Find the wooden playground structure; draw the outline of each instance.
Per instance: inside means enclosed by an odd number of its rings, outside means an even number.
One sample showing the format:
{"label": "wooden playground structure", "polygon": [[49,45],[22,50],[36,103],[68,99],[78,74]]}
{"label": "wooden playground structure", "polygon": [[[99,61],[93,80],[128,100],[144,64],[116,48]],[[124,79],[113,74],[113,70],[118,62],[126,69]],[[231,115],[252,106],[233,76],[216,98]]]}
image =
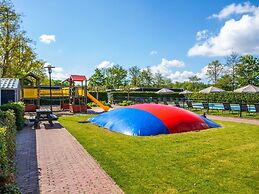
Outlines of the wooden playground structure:
{"label": "wooden playground structure", "polygon": [[[55,97],[60,98],[60,106],[61,110],[68,110],[74,113],[83,112],[87,112],[87,98],[94,102],[99,106],[105,111],[109,111],[109,107],[104,105],[87,91],[87,78],[83,75],[71,75],[70,77],[63,81],[61,87],[58,89],[52,89],[52,96]],[[40,86],[40,80],[37,76],[32,73],[29,73],[20,79],[21,91],[21,99],[25,104],[25,111],[30,112],[35,112],[40,106],[40,102],[41,96],[45,98],[50,96],[50,89],[42,89]],[[65,98],[68,98],[68,102],[65,101]],[[66,81],[68,84],[68,86],[65,86]]]}

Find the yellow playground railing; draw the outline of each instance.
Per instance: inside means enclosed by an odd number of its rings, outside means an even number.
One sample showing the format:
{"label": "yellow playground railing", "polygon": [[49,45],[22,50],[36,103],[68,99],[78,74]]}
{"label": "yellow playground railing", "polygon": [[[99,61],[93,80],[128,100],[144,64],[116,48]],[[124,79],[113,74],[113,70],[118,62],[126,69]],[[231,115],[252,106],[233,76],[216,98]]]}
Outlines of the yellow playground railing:
{"label": "yellow playground railing", "polygon": [[[23,91],[23,98],[28,98],[32,99],[34,98],[38,98],[37,88],[24,88]],[[55,97],[61,97],[63,96],[68,97],[69,95],[69,88],[67,87],[60,89],[52,89],[52,96]],[[48,89],[40,89],[40,97],[46,97],[50,96],[50,90]],[[77,95],[82,96],[84,95],[84,89],[80,88],[77,88],[76,91]],[[21,92],[22,94],[22,91]]]}
{"label": "yellow playground railing", "polygon": [[[38,90],[34,88],[24,88],[23,91],[23,96],[24,98],[28,98],[33,99],[34,98],[38,98]],[[22,89],[21,92],[22,94]]]}
{"label": "yellow playground railing", "polygon": [[[58,97],[62,96],[62,90],[58,89],[52,89],[52,93],[51,91],[53,97]],[[50,90],[48,89],[41,89],[40,91],[40,95],[41,97],[45,97],[50,96]]]}

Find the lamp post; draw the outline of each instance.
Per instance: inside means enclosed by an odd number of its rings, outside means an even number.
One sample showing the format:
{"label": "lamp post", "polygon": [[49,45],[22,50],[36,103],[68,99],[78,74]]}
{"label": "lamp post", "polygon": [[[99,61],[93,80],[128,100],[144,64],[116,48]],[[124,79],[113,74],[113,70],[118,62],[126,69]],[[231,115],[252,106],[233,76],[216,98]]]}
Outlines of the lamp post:
{"label": "lamp post", "polygon": [[49,75],[49,80],[50,94],[50,107],[52,113],[52,89],[51,78],[52,68],[56,68],[53,66],[49,65],[45,67],[48,71]]}

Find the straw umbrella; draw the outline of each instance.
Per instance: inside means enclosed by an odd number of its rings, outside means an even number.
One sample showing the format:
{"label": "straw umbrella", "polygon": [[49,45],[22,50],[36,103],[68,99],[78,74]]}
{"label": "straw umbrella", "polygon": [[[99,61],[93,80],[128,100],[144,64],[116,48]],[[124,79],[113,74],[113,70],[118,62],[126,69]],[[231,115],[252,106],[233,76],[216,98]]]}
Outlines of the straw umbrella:
{"label": "straw umbrella", "polygon": [[175,92],[171,90],[166,88],[163,88],[161,89],[155,93],[159,94],[171,94]]}
{"label": "straw umbrella", "polygon": [[[192,94],[193,92],[186,90],[183,91],[178,94]],[[183,106],[184,108],[185,99],[184,97],[183,102]]]}
{"label": "straw umbrella", "polygon": [[[224,92],[225,90],[212,86],[209,87],[199,91],[199,93],[205,94],[216,93]],[[208,102],[208,107],[209,105],[209,101],[207,98]]]}
{"label": "straw umbrella", "polygon": [[171,94],[175,92],[167,88],[163,88],[156,92],[158,94],[163,94],[161,95],[166,94]]}
{"label": "straw umbrella", "polygon": [[[259,93],[259,87],[257,87],[253,85],[249,84],[249,85],[239,88],[233,91],[236,93],[247,93],[252,94]],[[240,118],[242,115],[242,111],[241,107],[242,103],[242,99],[241,101],[240,106]]]}
{"label": "straw umbrella", "polygon": [[253,85],[250,84],[244,87],[242,87],[238,89],[234,90],[234,92],[239,93],[249,93],[254,94],[259,92],[259,87],[257,87]]}
{"label": "straw umbrella", "polygon": [[180,92],[180,94],[193,94],[193,92],[187,90],[183,90],[185,91]]}
{"label": "straw umbrella", "polygon": [[224,92],[225,90],[212,86],[209,87],[199,91],[199,93],[207,94],[211,93],[215,93]]}

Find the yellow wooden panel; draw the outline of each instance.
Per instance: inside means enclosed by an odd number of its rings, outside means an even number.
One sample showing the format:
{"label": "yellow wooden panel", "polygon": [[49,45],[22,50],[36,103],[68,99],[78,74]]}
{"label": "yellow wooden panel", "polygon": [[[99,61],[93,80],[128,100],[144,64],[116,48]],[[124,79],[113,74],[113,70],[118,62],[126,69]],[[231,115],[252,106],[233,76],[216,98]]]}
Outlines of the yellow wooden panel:
{"label": "yellow wooden panel", "polygon": [[[59,89],[52,89],[52,96],[54,97],[58,97],[62,96],[62,91]],[[40,96],[45,96],[43,97],[50,96],[50,90],[48,89],[41,89],[40,92]]]}
{"label": "yellow wooden panel", "polygon": [[33,88],[25,88],[23,89],[24,97],[25,98],[38,98],[38,94],[37,89]]}

